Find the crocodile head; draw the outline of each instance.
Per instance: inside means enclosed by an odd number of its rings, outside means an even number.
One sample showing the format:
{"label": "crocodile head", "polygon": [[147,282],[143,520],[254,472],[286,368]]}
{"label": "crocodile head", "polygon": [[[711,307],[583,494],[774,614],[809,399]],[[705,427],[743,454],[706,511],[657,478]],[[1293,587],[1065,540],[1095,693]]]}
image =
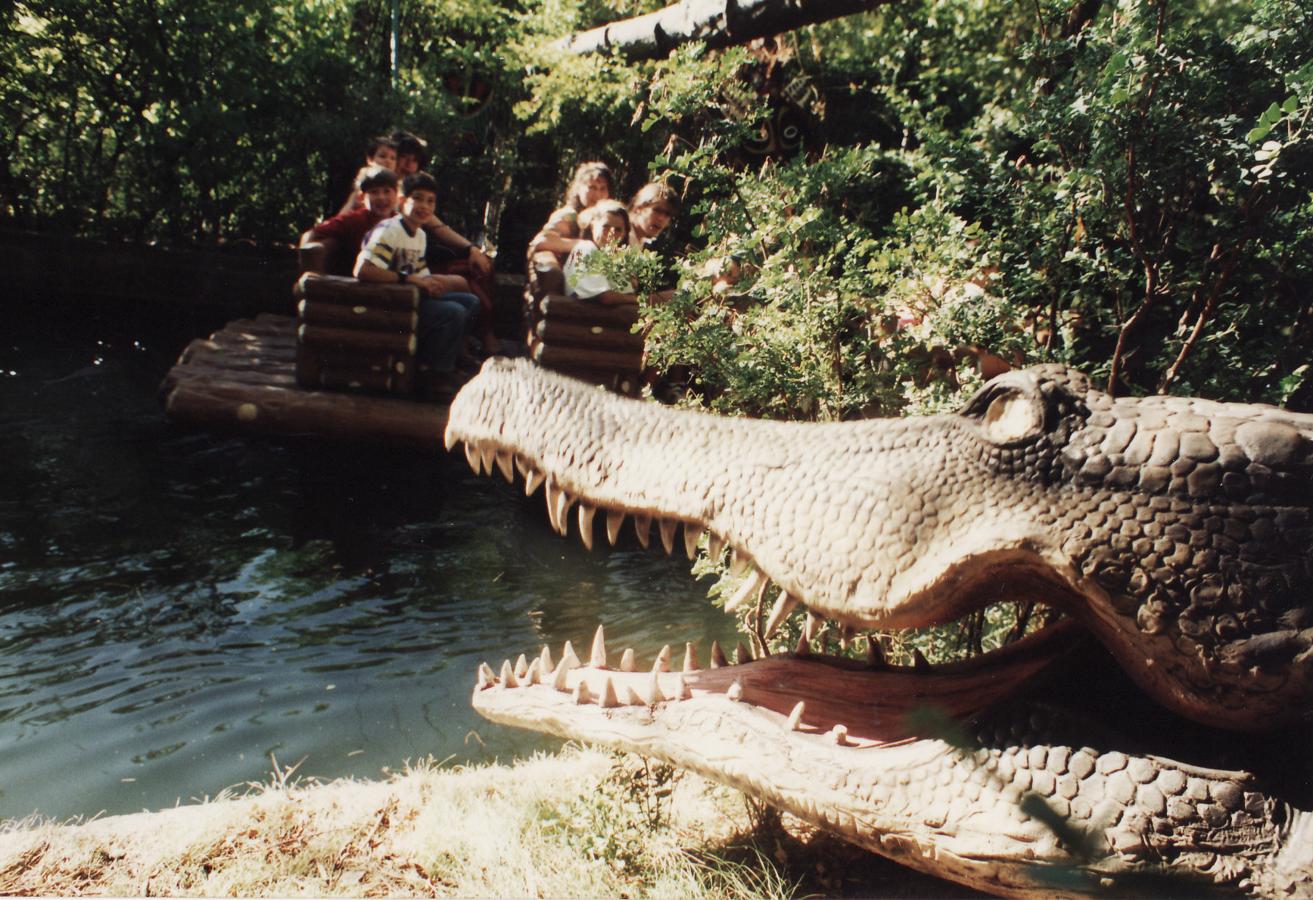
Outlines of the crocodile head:
{"label": "crocodile head", "polygon": [[[474,705],[489,718],[637,750],[703,771],[921,868],[997,891],[1036,890],[1028,864],[1073,860],[1072,836],[1038,827],[1050,813],[1111,835],[1089,874],[1105,878],[1162,842],[1178,849],[1204,829],[1215,837],[1198,868],[1214,880],[1268,886],[1256,873],[1309,869],[1282,838],[1310,828],[1306,814],[1261,791],[1246,774],[1166,762],[1163,756],[1063,731],[1018,697],[1052,659],[1069,656],[1072,632],[1091,633],[1126,674],[1160,705],[1213,729],[1249,730],[1308,722],[1313,691],[1313,418],[1269,407],[1163,397],[1118,400],[1093,388],[1085,375],[1056,365],[1011,372],[990,382],[956,415],[820,424],[731,419],[626,400],[517,362],[492,361],[460,393],[450,409],[447,446],[462,442],[475,469],[524,474],[529,492],[545,482],[549,517],[563,534],[573,505],[586,544],[601,510],[611,539],[630,516],[644,542],[654,521],[665,544],[695,548],[705,535],[713,556],[729,547],[749,575],[730,605],[778,593],[767,631],[796,608],[853,629],[903,629],[945,623],[999,600],[1037,600],[1061,613],[1059,624],[976,660],[923,670],[817,659],[803,639],[797,653],[674,673],[662,659],[642,675],[629,657],[613,666],[599,637],[586,666],[574,657],[482,671]],[[969,741],[931,734],[910,713],[933,707],[972,732]],[[921,778],[956,787],[927,795]],[[1047,805],[1027,810],[1018,800],[1033,794]]]}

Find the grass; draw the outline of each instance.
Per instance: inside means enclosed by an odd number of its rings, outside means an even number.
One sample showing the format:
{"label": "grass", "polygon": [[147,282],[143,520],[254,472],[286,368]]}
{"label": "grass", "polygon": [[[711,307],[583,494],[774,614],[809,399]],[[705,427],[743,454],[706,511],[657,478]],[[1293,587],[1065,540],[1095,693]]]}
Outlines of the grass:
{"label": "grass", "polygon": [[376,897],[380,896],[722,898],[816,895],[965,897],[968,892],[908,871],[748,803],[737,792],[632,756],[569,748],[514,764],[443,768],[427,760],[385,781],[299,784],[276,768],[272,780],[241,795],[163,811],[65,823],[23,819],[0,825],[0,895]]}

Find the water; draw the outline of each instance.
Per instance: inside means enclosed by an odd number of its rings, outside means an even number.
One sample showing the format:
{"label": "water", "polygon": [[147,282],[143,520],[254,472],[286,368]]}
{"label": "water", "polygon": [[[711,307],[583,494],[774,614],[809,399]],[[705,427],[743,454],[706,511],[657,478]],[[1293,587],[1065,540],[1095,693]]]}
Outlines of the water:
{"label": "water", "polygon": [[604,622],[612,649],[631,645],[648,661],[662,644],[731,636],[732,628],[682,562],[629,545],[591,552],[550,532],[540,497],[525,501],[520,486],[472,475],[462,457],[219,438],[176,430],[162,419],[154,392],[186,338],[206,332],[193,322],[179,331],[101,316],[51,318],[19,315],[0,332],[0,798],[0,817],[111,814],[166,807],[269,778],[272,767],[300,763],[297,776],[373,778],[423,757],[460,761],[505,760],[554,742],[484,721],[468,707],[477,664],[571,640],[586,647],[597,622]]}

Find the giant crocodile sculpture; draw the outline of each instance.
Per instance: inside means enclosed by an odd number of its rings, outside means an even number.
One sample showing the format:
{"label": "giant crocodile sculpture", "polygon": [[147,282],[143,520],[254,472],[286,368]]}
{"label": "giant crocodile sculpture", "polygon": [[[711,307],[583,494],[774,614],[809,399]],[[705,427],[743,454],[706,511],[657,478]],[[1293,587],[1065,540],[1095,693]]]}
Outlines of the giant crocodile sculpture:
{"label": "giant crocodile sculpture", "polygon": [[654,521],[665,544],[732,552],[748,575],[728,606],[774,596],[767,631],[795,610],[851,628],[888,630],[944,623],[999,599],[1035,598],[1057,611],[1054,624],[982,657],[944,664],[887,665],[877,653],[864,663],[819,654],[803,635],[793,653],[738,653],[732,666],[717,646],[706,669],[688,652],[683,671],[672,671],[665,652],[643,673],[629,652],[614,661],[599,633],[586,664],[572,650],[480,669],[473,703],[489,719],[635,751],[696,770],[909,866],[991,892],[1010,895],[1191,894],[1207,889],[1275,896],[1313,896],[1313,740],[1313,417],[1269,407],[1170,397],[1112,398],[1072,369],[1044,366],[1000,375],[955,415],[823,424],[732,419],[623,399],[518,362],[491,361],[458,395],[450,410],[447,445],[462,443],[476,470],[520,472],[530,493],[545,483],[549,518],[565,534],[571,506],[589,547],[598,515],[612,541],[630,516],[644,545]]}

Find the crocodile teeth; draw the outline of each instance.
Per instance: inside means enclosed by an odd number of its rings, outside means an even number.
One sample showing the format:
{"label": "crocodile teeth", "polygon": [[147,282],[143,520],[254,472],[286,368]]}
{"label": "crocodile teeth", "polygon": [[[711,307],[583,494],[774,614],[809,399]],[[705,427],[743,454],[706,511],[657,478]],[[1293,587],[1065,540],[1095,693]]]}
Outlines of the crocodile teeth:
{"label": "crocodile teeth", "polygon": [[738,702],[742,700],[743,692],[743,688],[740,680],[736,679],[731,684],[726,693],[727,698],[733,702]]}
{"label": "crocodile teeth", "polygon": [[738,642],[735,648],[734,655],[734,661],[737,666],[753,660],[753,656],[749,650],[742,642]]}
{"label": "crocodile teeth", "polygon": [[477,686],[480,690],[490,686],[496,682],[496,675],[487,663],[483,661],[478,668],[478,676]]}
{"label": "crocodile teeth", "polygon": [[555,512],[555,519],[558,533],[565,537],[568,529],[568,510],[575,500],[564,490],[556,486],[554,498],[552,493],[554,486],[549,483],[548,490],[548,499]]}
{"label": "crocodile teeth", "polygon": [[636,661],[634,652],[632,648],[627,648],[623,651],[620,666],[620,671],[625,672],[636,672]]}
{"label": "crocodile teeth", "polygon": [[599,705],[604,708],[615,708],[621,705],[617,696],[612,679],[609,676],[605,681]]}
{"label": "crocodile teeth", "polygon": [[516,471],[518,471],[522,478],[528,479],[531,471],[527,461],[516,453],[513,458]]}
{"label": "crocodile teeth", "polygon": [[591,551],[593,547],[593,525],[596,509],[586,504],[581,503],[578,508],[578,522],[581,540],[587,549]]}
{"label": "crocodile teeth", "polygon": [[539,658],[541,669],[544,674],[552,672],[555,666],[548,645],[543,645]]}
{"label": "crocodile teeth", "polygon": [[446,451],[451,451],[455,446],[459,439],[449,430],[444,430],[444,443]]}
{"label": "crocodile teeth", "polygon": [[686,642],[686,649],[683,667],[683,672],[691,672],[698,671],[700,667],[697,660],[695,648],[693,642]]}
{"label": "crocodile teeth", "polygon": [[919,648],[913,648],[913,666],[916,671],[921,672],[927,672],[933,667]]}
{"label": "crocodile teeth", "polygon": [[708,554],[713,562],[718,562],[724,551],[725,545],[725,539],[713,532],[709,535],[708,546]]}
{"label": "crocodile teeth", "polygon": [[626,686],[627,696],[627,704],[633,706],[644,706],[649,704],[640,696],[633,686]]}
{"label": "crocodile teeth", "polygon": [[518,681],[509,660],[503,662],[500,674],[500,680],[503,686],[510,688],[518,687]]}
{"label": "crocodile teeth", "polygon": [[839,724],[835,724],[829,732],[830,737],[837,746],[844,746],[848,745],[848,732],[846,726]]}
{"label": "crocodile teeth", "polygon": [[500,451],[495,454],[495,459],[497,466],[508,483],[514,483],[514,469],[512,455],[509,451]]}
{"label": "crocodile teeth", "polygon": [[546,507],[552,529],[561,534],[561,527],[558,516],[558,501],[561,491],[553,482],[548,482],[546,488]]}
{"label": "crocodile teeth", "polygon": [[798,606],[799,601],[788,593],[781,593],[767,620],[764,630],[764,638],[770,638],[779,627]]}
{"label": "crocodile teeth", "polygon": [[751,560],[744,554],[740,553],[736,547],[731,550],[731,563],[730,568],[731,574],[738,576],[742,576],[747,570]]}
{"label": "crocodile teeth", "polygon": [[556,668],[553,678],[552,686],[556,691],[563,692],[568,691],[568,677],[569,667],[565,665],[563,660],[561,665]]}
{"label": "crocodile teeth", "polygon": [[536,657],[528,664],[527,670],[524,677],[527,685],[532,685],[541,683],[542,679],[542,671],[541,660]]}
{"label": "crocodile teeth", "polygon": [[798,701],[793,708],[788,717],[787,724],[788,730],[793,731],[800,730],[801,721],[805,711],[805,701]]}
{"label": "crocodile teeth", "polygon": [[868,668],[877,670],[887,668],[886,662],[878,640],[872,635],[868,635],[868,643],[866,659]]}
{"label": "crocodile teeth", "polygon": [[607,512],[606,526],[608,542],[613,546],[615,545],[621,528],[625,518],[624,512],[611,510]]}
{"label": "crocodile teeth", "polygon": [[527,658],[524,654],[520,654],[515,662],[513,670],[517,678],[523,678],[527,672],[528,668]]}
{"label": "crocodile teeth", "polygon": [[749,577],[742,582],[734,594],[725,604],[726,612],[732,612],[744,604],[754,595],[765,589],[768,580],[762,572],[754,567]]}
{"label": "crocodile teeth", "polygon": [[660,519],[658,528],[662,543],[666,554],[669,555],[673,552],[675,533],[679,523],[675,520],[665,519]]}
{"label": "crocodile teeth", "polygon": [[477,447],[467,442],[464,446],[464,451],[469,465],[476,475],[481,475],[481,457]]}
{"label": "crocodile teeth", "polygon": [[650,675],[647,689],[648,697],[648,704],[653,705],[662,702],[666,699],[660,688],[659,678],[655,668]]}
{"label": "crocodile teeth", "polygon": [[697,555],[697,549],[704,531],[701,526],[687,521],[684,525],[684,547],[687,558],[691,561],[696,559]]}
{"label": "crocodile teeth", "polygon": [[569,669],[577,668],[581,665],[580,661],[574,650],[571,642],[567,640],[563,647],[561,665]]}
{"label": "crocodile teeth", "polygon": [[650,541],[651,515],[635,515],[634,517],[634,524],[637,537],[641,545],[645,549],[649,547]]}
{"label": "crocodile teeth", "polygon": [[808,611],[805,627],[805,635],[808,641],[814,640],[821,630],[825,621],[814,612]]}
{"label": "crocodile teeth", "polygon": [[576,705],[585,705],[591,701],[591,694],[586,681],[581,679],[575,686],[573,693],[573,699]]}
{"label": "crocodile teeth", "polygon": [[479,448],[481,460],[482,471],[490,475],[492,474],[497,454],[495,449],[490,445],[485,445]]}
{"label": "crocodile teeth", "polygon": [[603,669],[607,668],[607,652],[605,644],[604,629],[602,625],[599,625],[595,633],[590,654],[590,666],[596,668]]}
{"label": "crocodile teeth", "polygon": [[652,672],[670,672],[670,661],[672,653],[670,645],[664,645],[654,661]]}
{"label": "crocodile teeth", "polygon": [[676,699],[681,700],[686,700],[692,698],[692,692],[682,674],[678,676],[676,691]]}
{"label": "crocodile teeth", "polygon": [[811,655],[809,643],[805,633],[799,636],[794,652],[795,656],[800,657],[807,657]]}
{"label": "crocodile teeth", "polygon": [[526,477],[525,484],[525,496],[532,496],[545,481],[545,475],[541,472],[532,469]]}
{"label": "crocodile teeth", "polygon": [[714,669],[726,666],[728,665],[728,661],[722,649],[717,640],[713,639],[710,651],[710,667]]}

